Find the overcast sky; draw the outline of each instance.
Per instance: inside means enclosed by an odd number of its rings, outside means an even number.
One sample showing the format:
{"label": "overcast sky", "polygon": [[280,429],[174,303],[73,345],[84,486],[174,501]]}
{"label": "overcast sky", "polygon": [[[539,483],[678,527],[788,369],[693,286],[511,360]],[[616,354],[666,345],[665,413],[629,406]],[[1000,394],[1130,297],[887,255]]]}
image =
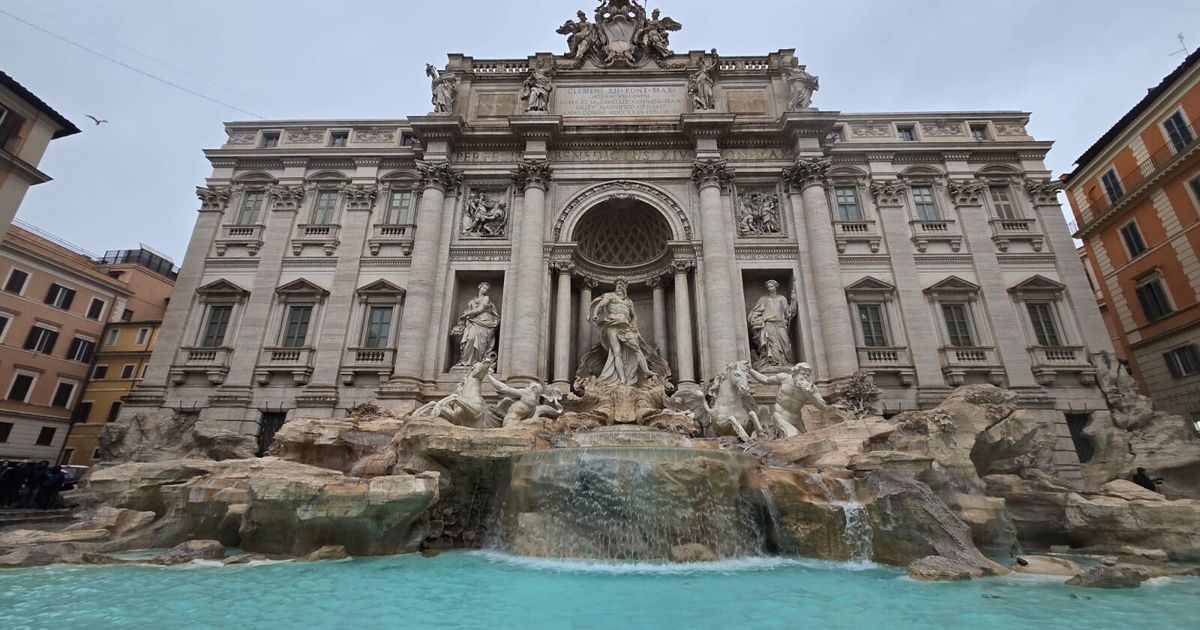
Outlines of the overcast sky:
{"label": "overcast sky", "polygon": [[[565,51],[564,39],[554,29],[579,9],[592,10],[595,0],[474,1],[258,0],[0,0],[1,9],[88,48],[237,108],[226,107],[157,82],[0,14],[0,67],[78,125],[85,132],[52,143],[40,167],[55,180],[30,189],[17,217],[92,251],[132,248],[143,242],[182,261],[198,204],[193,191],[211,171],[200,151],[222,145],[224,120],[311,118],[397,118],[430,111],[425,62],[443,66],[448,51],[482,58],[520,58],[537,51]],[[685,27],[671,38],[675,51],[717,48],[725,55],[761,54],[790,47],[822,82],[814,106],[848,112],[1013,109],[1033,112],[1029,129],[1036,138],[1057,141],[1047,160],[1056,175],[1068,171],[1079,154],[1184,58],[1175,34],[1185,32],[1189,47],[1200,46],[1200,2],[1193,0],[944,0],[806,2],[798,0],[648,0]],[[96,128],[85,114],[111,121]]]}

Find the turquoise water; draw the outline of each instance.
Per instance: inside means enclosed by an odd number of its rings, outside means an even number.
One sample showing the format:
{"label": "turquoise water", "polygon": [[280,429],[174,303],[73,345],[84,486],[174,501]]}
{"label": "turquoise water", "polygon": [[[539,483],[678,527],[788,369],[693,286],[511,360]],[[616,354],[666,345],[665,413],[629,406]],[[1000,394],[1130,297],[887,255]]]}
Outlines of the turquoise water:
{"label": "turquoise water", "polygon": [[1050,579],[1024,576],[955,583],[917,583],[896,569],[767,558],[727,562],[708,567],[557,563],[473,552],[443,554],[434,558],[411,556],[308,564],[280,563],[234,567],[195,565],[168,568],[143,566],[55,567],[0,572],[0,629],[49,628],[60,630],[91,628],[438,628],[859,628],[961,628],[970,630],[1071,627],[1148,629],[1194,627],[1200,604],[1200,578],[1158,579],[1136,590],[1108,591],[1067,587]]}

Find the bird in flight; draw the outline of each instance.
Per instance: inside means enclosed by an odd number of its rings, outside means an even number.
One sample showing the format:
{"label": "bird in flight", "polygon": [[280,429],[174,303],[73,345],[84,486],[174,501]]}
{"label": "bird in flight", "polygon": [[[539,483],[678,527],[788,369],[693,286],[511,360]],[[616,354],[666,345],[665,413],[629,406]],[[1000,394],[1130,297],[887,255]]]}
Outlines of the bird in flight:
{"label": "bird in flight", "polygon": [[98,119],[98,118],[87,113],[86,117],[92,120],[98,126],[105,123],[108,123],[109,121],[102,119]]}

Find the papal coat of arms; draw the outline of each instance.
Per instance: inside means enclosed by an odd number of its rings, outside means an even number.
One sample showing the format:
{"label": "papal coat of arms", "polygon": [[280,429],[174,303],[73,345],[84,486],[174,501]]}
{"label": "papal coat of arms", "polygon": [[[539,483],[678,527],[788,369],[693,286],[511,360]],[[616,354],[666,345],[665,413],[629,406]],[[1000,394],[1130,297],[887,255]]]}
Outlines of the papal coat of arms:
{"label": "papal coat of arms", "polygon": [[662,16],[657,8],[648,16],[645,7],[636,0],[603,0],[594,12],[594,21],[589,21],[584,11],[577,11],[577,20],[567,20],[556,32],[568,36],[568,49],[567,56],[581,62],[589,59],[601,67],[627,66],[639,66],[650,60],[666,59],[674,54],[669,45],[669,34],[681,29],[682,25],[671,18]]}

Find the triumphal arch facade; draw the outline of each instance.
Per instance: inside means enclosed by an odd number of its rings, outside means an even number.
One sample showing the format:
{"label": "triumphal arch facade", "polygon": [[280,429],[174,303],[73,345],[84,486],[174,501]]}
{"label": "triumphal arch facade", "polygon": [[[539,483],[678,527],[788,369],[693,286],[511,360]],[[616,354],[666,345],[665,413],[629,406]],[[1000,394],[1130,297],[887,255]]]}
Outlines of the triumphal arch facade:
{"label": "triumphal arch facade", "polygon": [[[431,113],[387,120],[228,122],[225,145],[205,152],[214,169],[201,188],[198,220],[150,369],[123,413],[163,410],[194,415],[204,424],[253,434],[296,415],[337,417],[368,400],[407,411],[450,394],[476,363],[489,360],[496,378],[508,383],[538,382],[565,392],[579,381],[590,351],[609,340],[594,307],[602,296],[618,295],[632,305],[634,325],[669,389],[699,387],[733,362],[744,361],[762,374],[780,373],[804,361],[827,396],[855,372],[867,372],[881,389],[881,413],[933,406],[959,384],[992,383],[1020,391],[1024,404],[1060,427],[1062,451],[1072,457],[1067,416],[1105,407],[1093,358],[1110,346],[1043,160],[1052,143],[1029,136],[1027,113],[1014,111],[845,113],[817,106],[834,101],[790,48],[755,57],[671,49],[682,24],[634,1],[611,0],[562,23],[563,50],[509,59],[480,59],[452,53],[442,69],[429,66]],[[633,344],[628,364],[596,366],[590,371],[639,370]],[[764,406],[775,396],[770,383],[752,389]]]}

